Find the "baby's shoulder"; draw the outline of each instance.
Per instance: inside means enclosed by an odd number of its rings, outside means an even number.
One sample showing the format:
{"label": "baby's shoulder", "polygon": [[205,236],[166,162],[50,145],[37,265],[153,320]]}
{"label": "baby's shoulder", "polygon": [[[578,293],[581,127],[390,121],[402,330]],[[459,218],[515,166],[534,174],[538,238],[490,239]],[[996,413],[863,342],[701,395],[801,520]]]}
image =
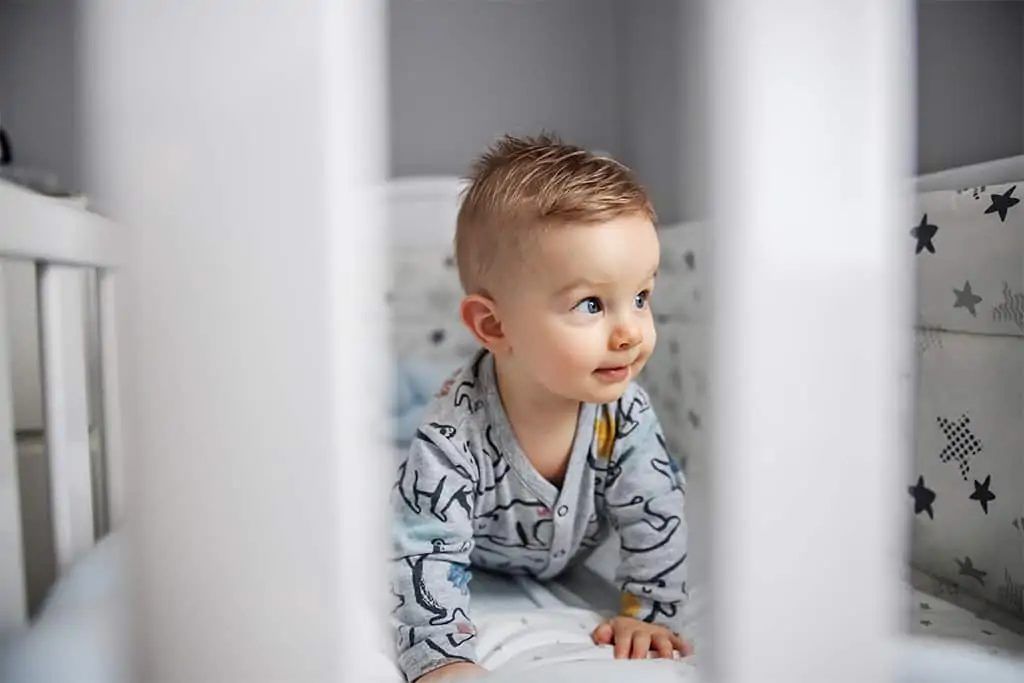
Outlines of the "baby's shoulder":
{"label": "baby's shoulder", "polygon": [[475,357],[472,361],[460,367],[448,376],[428,402],[424,415],[424,420],[430,420],[448,422],[461,422],[482,412],[484,396],[480,380],[479,357]]}
{"label": "baby's shoulder", "polygon": [[425,436],[443,447],[453,443],[464,444],[474,443],[486,428],[485,395],[480,383],[479,366],[479,357],[453,372],[430,399],[425,409],[419,429],[420,437]]}

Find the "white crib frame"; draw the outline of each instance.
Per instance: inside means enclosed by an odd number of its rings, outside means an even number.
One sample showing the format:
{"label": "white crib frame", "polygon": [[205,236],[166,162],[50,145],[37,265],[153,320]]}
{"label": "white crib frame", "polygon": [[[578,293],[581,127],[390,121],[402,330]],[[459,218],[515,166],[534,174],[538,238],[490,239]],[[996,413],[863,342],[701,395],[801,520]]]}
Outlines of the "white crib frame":
{"label": "white crib frame", "polygon": [[[117,347],[114,321],[115,301],[115,272],[120,262],[120,232],[112,222],[68,202],[40,195],[0,180],[0,270],[6,261],[31,261],[36,266],[39,297],[46,454],[49,462],[50,503],[55,554],[59,573],[64,570],[121,519],[123,493]],[[27,623],[27,605],[17,458],[2,284],[0,277],[0,639]],[[94,481],[90,434],[84,328],[85,304],[80,288],[67,286],[69,277],[80,277],[88,271],[96,272],[101,348],[100,390],[102,394],[100,482]],[[94,487],[103,493],[94,501]]]}

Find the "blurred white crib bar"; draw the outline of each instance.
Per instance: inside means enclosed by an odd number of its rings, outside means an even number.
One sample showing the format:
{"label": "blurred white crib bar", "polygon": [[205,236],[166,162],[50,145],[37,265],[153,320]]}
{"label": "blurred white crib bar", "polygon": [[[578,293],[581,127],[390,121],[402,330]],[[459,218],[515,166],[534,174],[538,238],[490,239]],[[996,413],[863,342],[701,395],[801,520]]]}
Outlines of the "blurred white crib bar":
{"label": "blurred white crib bar", "polygon": [[[4,262],[27,261],[36,264],[45,425],[45,452],[48,459],[50,505],[56,563],[59,574],[93,545],[109,528],[113,519],[104,500],[109,489],[119,499],[120,439],[116,349],[113,330],[114,271],[119,262],[117,229],[110,221],[64,200],[43,196],[7,182],[0,182],[0,269]],[[0,636],[23,625],[27,618],[26,575],[18,469],[6,317],[0,309]],[[99,374],[103,400],[101,416],[90,416],[85,336],[87,307],[81,284],[91,271],[97,276],[99,295],[95,307],[101,322],[101,363]],[[94,462],[90,439],[91,421],[100,424],[103,443],[100,457]]]}
{"label": "blurred white crib bar", "polygon": [[89,431],[87,376],[85,362],[83,302],[74,295],[73,278],[81,275],[71,268],[42,261],[37,264],[38,293],[42,355],[45,438],[46,451],[50,467],[51,502],[53,513],[55,551],[59,569],[63,570],[77,557],[92,544],[95,535]]}
{"label": "blurred white crib bar", "polygon": [[[720,683],[773,681],[886,682],[894,676],[893,643],[902,630],[899,581],[905,556],[899,503],[908,446],[901,428],[908,416],[898,377],[910,367],[910,254],[899,242],[909,221],[911,125],[912,5],[905,0],[822,2],[815,0],[715,0],[709,3],[714,237],[713,414],[711,579],[714,595],[714,669]],[[845,593],[844,607],[821,616],[837,589]]]}

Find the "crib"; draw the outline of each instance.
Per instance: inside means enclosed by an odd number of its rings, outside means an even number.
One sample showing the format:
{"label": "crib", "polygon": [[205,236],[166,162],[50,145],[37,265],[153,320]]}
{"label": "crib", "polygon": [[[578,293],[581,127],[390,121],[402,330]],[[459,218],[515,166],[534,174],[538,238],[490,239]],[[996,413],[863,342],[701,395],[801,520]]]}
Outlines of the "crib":
{"label": "crib", "polygon": [[[0,202],[3,206],[4,228],[0,243],[0,256],[7,262],[18,260],[36,263],[46,425],[44,450],[48,458],[50,507],[56,565],[62,574],[120,519],[121,492],[120,423],[116,334],[114,319],[116,270],[120,257],[120,236],[112,222],[67,201],[44,197],[7,182],[0,182]],[[3,543],[0,600],[0,633],[8,635],[28,619],[17,460],[8,357],[3,333],[0,345],[5,360],[0,365],[0,460],[2,467]],[[101,414],[89,416],[85,346],[85,310],[92,312],[101,329],[100,380]],[[88,273],[99,288],[80,288],[72,278]],[[101,425],[98,458],[94,456],[92,420]],[[85,290],[97,296],[91,301],[80,295]]]}
{"label": "crib", "polygon": [[[8,669],[19,676],[11,680],[84,680],[111,683],[127,680],[115,662],[126,653],[116,644],[115,585],[125,579],[125,546],[120,531],[108,534],[120,513],[104,516],[102,498],[110,498],[119,511],[118,497],[110,494],[122,484],[111,470],[121,465],[117,452],[118,414],[116,332],[112,319],[114,274],[118,261],[118,228],[104,219],[12,186],[4,186],[3,200],[11,207],[27,206],[24,225],[54,225],[54,234],[86,234],[88,239],[59,246],[9,237],[0,250],[5,259],[24,258],[39,262],[44,345],[52,349],[46,352],[47,417],[53,416],[74,395],[84,402],[86,370],[82,357],[78,355],[77,389],[69,389],[68,373],[53,379],[52,347],[65,350],[54,338],[63,328],[47,329],[60,321],[44,307],[53,305],[53,294],[47,293],[47,267],[99,269],[100,296],[97,307],[103,326],[103,468],[95,467],[85,413],[77,414],[78,449],[69,451],[63,442],[47,434],[47,453],[53,464],[53,491],[86,492],[90,497],[53,498],[53,516],[61,576],[33,629],[21,637],[20,659],[58,665],[56,669]],[[386,193],[392,262],[401,274],[390,290],[397,380],[412,393],[394,414],[394,447],[401,450],[412,436],[419,408],[449,370],[473,352],[471,341],[451,313],[460,288],[453,268],[450,235],[462,182],[455,178],[403,178],[390,182]],[[553,671],[565,664],[607,672],[610,661],[586,642],[596,614],[614,612],[613,576],[617,549],[612,538],[580,569],[548,586],[521,578],[504,582],[492,576],[476,580],[474,591],[484,664],[498,669],[522,667],[524,659]],[[926,604],[937,631],[963,639],[983,628],[991,634],[984,663],[1009,661],[1016,643],[1024,653],[1024,639],[941,598],[908,588],[906,595],[915,606]],[[666,263],[688,252],[703,262],[708,252],[701,245],[701,225],[686,224],[661,227]],[[694,322],[701,314],[685,305],[705,282],[685,269],[666,271],[664,287],[673,289],[678,319]],[[919,188],[958,187],[962,180],[993,173],[1024,173],[1024,156],[1008,168],[968,168],[951,175],[919,179]],[[651,382],[656,388],[667,367],[680,366],[684,373],[698,370],[707,360],[695,354],[652,359]],[[8,586],[5,613],[9,633],[24,624],[24,583]],[[686,680],[682,664],[667,677],[656,662],[646,662],[648,680]],[[383,656],[377,658],[372,680],[400,681]],[[13,564],[3,573],[18,582],[23,575],[21,554],[10,552]],[[697,590],[692,604],[695,619],[706,601]],[[15,549],[20,550],[20,528],[8,534]],[[3,502],[17,511],[17,495],[9,495]],[[922,662],[936,668],[939,662],[931,652]],[[692,433],[675,436],[680,443],[691,443]],[[686,634],[699,643],[705,634],[693,631]],[[80,322],[87,301],[77,300]],[[106,485],[93,497],[97,480]],[[922,613],[915,607],[915,623]]]}
{"label": "crib", "polygon": [[[96,4],[86,14],[99,101],[87,114],[93,169],[104,204],[127,228],[12,187],[0,185],[0,259],[32,259],[39,269],[47,428],[60,579],[34,623],[28,626],[6,365],[0,365],[0,623],[10,644],[0,663],[6,681],[126,681],[129,663],[159,680],[392,680],[372,618],[387,602],[365,580],[381,572],[385,470],[393,448],[382,403],[371,398],[396,376],[414,383],[465,350],[457,324],[439,323],[412,297],[450,286],[446,245],[435,240],[453,214],[457,182],[448,177],[384,183],[382,75],[374,67],[382,41],[380,3],[293,3],[291,12],[197,18],[182,4],[118,14],[115,3]],[[708,406],[715,462],[694,451],[688,457],[695,554],[709,559],[695,570],[714,607],[713,640],[706,670],[675,662],[615,662],[578,653],[614,553],[598,552],[584,574],[550,586],[518,581],[492,586],[486,623],[499,680],[590,680],[718,680],[727,683],[890,680],[895,674],[909,683],[955,680],[1020,681],[1020,666],[977,649],[901,636],[905,609],[922,597],[901,584],[906,470],[895,456],[906,451],[907,398],[892,379],[910,370],[910,262],[883,230],[912,214],[901,193],[905,74],[898,67],[908,4],[877,0],[852,23],[835,4],[807,0],[790,6],[804,18],[797,36],[784,13],[759,0],[733,0],[712,5],[720,81],[737,87],[714,89],[714,219],[724,229],[705,253],[719,278],[708,284],[715,319],[694,308],[691,322],[709,325],[712,377]],[[72,352],[83,315],[57,284],[68,267],[97,271],[102,376],[101,458],[90,452],[84,362]],[[391,256],[401,285],[393,303],[409,315],[396,346],[411,360],[405,365],[385,359],[388,216],[413,216],[409,245]],[[785,309],[777,320],[766,281],[804,290],[821,328]],[[792,67],[794,82],[843,83],[845,89],[763,90],[747,77]],[[790,409],[760,388],[801,380],[804,439],[790,425]],[[291,133],[255,142],[237,127],[259,101],[263,123]],[[807,208],[829,214],[834,231],[860,232],[864,239],[849,247],[823,239]],[[834,413],[835,386],[848,387],[844,400],[864,406],[853,434]],[[698,226],[664,226],[665,242],[697,245]],[[290,97],[265,98],[266,83],[244,77],[270,58],[266,76]],[[832,476],[850,482],[847,508],[817,482]],[[779,330],[753,349],[745,344],[750,323]],[[929,609],[973,620],[934,595]],[[841,177],[855,198],[833,212]],[[173,88],[153,88],[147,67],[158,68]],[[859,59],[863,40],[879,48],[872,60]],[[244,96],[221,97],[224,82],[234,82]],[[415,269],[427,269],[435,284],[419,287]],[[735,184],[748,188],[749,202],[735,202]],[[833,63],[845,79],[814,70]],[[134,600],[123,593],[130,565]],[[190,50],[168,49],[186,35]],[[797,494],[817,506],[808,515]],[[182,114],[182,100],[202,110]]]}

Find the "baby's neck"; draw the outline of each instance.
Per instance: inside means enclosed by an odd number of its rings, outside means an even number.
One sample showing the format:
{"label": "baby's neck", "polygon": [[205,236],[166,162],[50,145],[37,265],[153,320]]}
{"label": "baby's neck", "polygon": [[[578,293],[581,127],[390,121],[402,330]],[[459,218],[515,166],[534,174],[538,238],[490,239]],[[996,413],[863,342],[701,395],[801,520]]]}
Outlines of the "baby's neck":
{"label": "baby's neck", "polygon": [[511,363],[504,359],[495,358],[495,372],[502,403],[509,420],[515,427],[519,421],[532,424],[546,424],[559,423],[569,420],[575,423],[581,402],[558,396],[511,367]]}
{"label": "baby's neck", "polygon": [[555,395],[496,358],[495,363],[495,372],[502,404],[508,421],[521,449],[540,474],[557,485],[561,484],[570,456],[580,409],[580,402]]}

